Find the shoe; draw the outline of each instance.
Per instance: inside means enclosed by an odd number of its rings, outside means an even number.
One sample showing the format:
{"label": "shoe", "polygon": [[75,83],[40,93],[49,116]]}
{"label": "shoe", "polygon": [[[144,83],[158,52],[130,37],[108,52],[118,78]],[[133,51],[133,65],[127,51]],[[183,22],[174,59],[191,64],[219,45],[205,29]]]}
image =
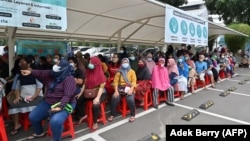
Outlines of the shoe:
{"label": "shoe", "polygon": [[135,117],[133,116],[132,115],[129,119],[129,122],[134,122],[135,121]]}
{"label": "shoe", "polygon": [[172,106],[176,106],[174,104],[170,102],[166,102],[167,105]]}
{"label": "shoe", "polygon": [[16,129],[14,129],[11,131],[11,135],[15,135],[19,132],[22,127],[22,125],[20,125],[20,127]]}
{"label": "shoe", "polygon": [[27,137],[27,140],[32,140],[36,138],[40,138],[45,136],[45,133],[44,132],[38,135],[35,133],[34,132],[31,136]]}
{"label": "shoe", "polygon": [[114,118],[114,116],[110,116],[108,119],[109,122],[112,122]]}
{"label": "shoe", "polygon": [[158,109],[158,105],[155,105],[154,108],[157,109]]}

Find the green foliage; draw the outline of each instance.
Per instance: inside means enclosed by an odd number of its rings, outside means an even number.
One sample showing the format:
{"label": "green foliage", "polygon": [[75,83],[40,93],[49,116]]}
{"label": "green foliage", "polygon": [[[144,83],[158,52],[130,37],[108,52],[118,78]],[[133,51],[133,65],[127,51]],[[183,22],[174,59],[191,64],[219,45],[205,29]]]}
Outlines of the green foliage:
{"label": "green foliage", "polygon": [[220,17],[224,20],[225,24],[231,24],[232,22],[245,23],[250,25],[250,0],[205,0],[206,4],[207,7],[211,14],[218,14],[222,16]]}
{"label": "green foliage", "polygon": [[[249,38],[243,36],[229,35],[225,35],[225,41],[229,50],[235,53],[236,52],[240,49],[243,49],[245,46],[246,41],[250,39],[250,37],[247,37]],[[237,31],[241,32],[250,36],[250,26],[246,24],[232,24],[228,26],[228,27]]]}
{"label": "green foliage", "polygon": [[180,7],[178,6],[185,4],[183,3],[187,3],[187,0],[158,0],[164,3],[166,3],[175,7]]}

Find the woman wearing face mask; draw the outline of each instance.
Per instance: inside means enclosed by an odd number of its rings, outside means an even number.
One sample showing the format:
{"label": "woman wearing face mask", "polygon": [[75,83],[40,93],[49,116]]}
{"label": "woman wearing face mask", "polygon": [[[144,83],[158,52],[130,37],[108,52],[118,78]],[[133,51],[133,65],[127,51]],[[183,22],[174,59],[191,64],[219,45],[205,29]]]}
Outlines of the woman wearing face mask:
{"label": "woman wearing face mask", "polygon": [[[9,109],[8,113],[11,115],[14,122],[14,128],[11,132],[11,135],[16,135],[21,128],[21,124],[19,122],[19,113],[26,113],[30,112],[34,109],[35,109],[37,105],[42,102],[43,96],[42,87],[43,89],[43,84],[37,78],[30,74],[28,75],[19,75],[15,85],[15,93],[16,97],[15,97],[14,101],[9,101],[10,106]],[[31,69],[30,66],[32,62],[32,59],[28,57],[25,57],[21,59],[19,63],[21,69]]]}
{"label": "woman wearing face mask", "polygon": [[87,118],[87,115],[85,115],[85,108],[82,107],[85,107],[86,101],[86,100],[82,94],[81,90],[83,86],[83,82],[85,78],[85,74],[82,71],[78,66],[78,63],[76,58],[74,57],[70,57],[69,56],[68,61],[72,67],[73,68],[73,72],[72,74],[74,77],[76,84],[77,89],[76,92],[75,91],[77,101],[75,110],[75,114],[78,121],[77,125],[78,124],[80,124],[84,121],[83,120]]}
{"label": "woman wearing face mask", "polygon": [[[96,97],[92,99],[86,99],[88,100],[92,100],[93,102],[93,121],[94,123],[92,129],[95,130],[99,127],[98,126],[97,122],[100,112],[100,104],[105,101],[106,96],[106,92],[105,88],[106,78],[103,71],[100,59],[97,57],[91,57],[89,62],[88,67],[86,70],[86,72],[85,87],[81,91],[80,93],[84,92],[84,89],[89,89],[98,88],[98,93]],[[84,107],[80,107],[83,108],[84,110]]]}
{"label": "woman wearing face mask", "polygon": [[[187,91],[187,83],[189,71],[188,65],[183,60],[183,56],[179,56],[177,65],[174,59],[169,59],[168,61],[169,63],[167,68],[170,75],[170,79],[177,79],[177,83],[178,89],[181,95],[180,98],[181,100],[184,99],[184,95]],[[170,84],[174,87],[176,87],[176,85]],[[171,80],[170,81],[171,83]]]}
{"label": "woman wearing face mask", "polygon": [[136,85],[137,78],[134,70],[132,70],[129,64],[129,59],[127,58],[123,58],[121,62],[121,66],[119,70],[116,74],[114,79],[114,83],[115,91],[112,97],[111,102],[110,108],[111,110],[111,114],[109,118],[108,117],[108,121],[113,121],[113,120],[116,115],[117,105],[120,101],[121,97],[121,93],[117,89],[121,86],[125,87],[124,91],[127,103],[130,110],[130,115],[129,122],[133,122],[135,119],[135,105],[134,96],[134,92]]}
{"label": "woman wearing face mask", "polygon": [[129,57],[131,69],[134,69],[132,70],[137,71],[138,67],[138,60],[135,54],[136,53],[130,53],[130,56]]}
{"label": "woman wearing face mask", "polygon": [[143,106],[144,104],[144,96],[145,92],[147,92],[151,87],[151,76],[149,71],[146,65],[146,64],[145,60],[141,60],[143,59],[139,60],[137,66],[138,64],[138,68],[136,72],[137,82],[136,92],[135,97],[136,100],[140,101],[140,106]]}
{"label": "woman wearing face mask", "polygon": [[151,75],[152,75],[153,68],[157,65],[156,64],[153,60],[153,55],[150,51],[148,54],[147,52],[146,60],[145,61],[147,66],[149,70]]}
{"label": "woman wearing face mask", "polygon": [[121,64],[120,63],[120,59],[118,54],[116,53],[114,53],[112,57],[111,63],[108,65],[108,69],[109,77],[107,81],[105,86],[108,96],[107,95],[107,100],[110,101],[112,96],[114,92],[113,81],[116,73],[119,69]]}
{"label": "woman wearing face mask", "polygon": [[165,63],[165,59],[163,58],[159,58],[159,63],[158,65],[154,67],[152,75],[152,88],[154,89],[153,94],[153,104],[156,109],[158,108],[158,99],[159,91],[167,91],[167,99],[166,104],[171,105],[169,106],[174,106],[173,101],[174,103],[174,89],[171,85],[170,83],[169,74],[167,69],[164,65]]}
{"label": "woman wearing face mask", "polygon": [[71,73],[72,68],[66,60],[62,59],[58,62],[59,63],[54,65],[52,70],[32,70],[28,69],[24,70],[21,70],[21,74],[28,75],[32,74],[33,76],[37,77],[45,84],[46,88],[44,100],[32,111],[30,112],[29,117],[30,122],[34,129],[34,133],[30,136],[26,138],[29,139],[27,140],[45,136],[41,122],[49,117],[50,117],[49,123],[52,133],[53,137],[53,141],[61,141],[61,135],[63,131],[63,126],[64,122],[68,117],[74,109],[76,102],[75,93],[76,89],[76,85],[75,80]]}

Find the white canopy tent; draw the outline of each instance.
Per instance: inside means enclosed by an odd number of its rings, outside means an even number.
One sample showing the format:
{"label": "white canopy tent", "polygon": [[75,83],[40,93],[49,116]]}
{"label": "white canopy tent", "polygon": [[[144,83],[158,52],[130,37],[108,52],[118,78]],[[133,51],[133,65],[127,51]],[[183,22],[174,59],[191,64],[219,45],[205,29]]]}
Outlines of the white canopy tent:
{"label": "white canopy tent", "polygon": [[[13,47],[9,52],[14,53],[14,45],[13,41],[16,39],[30,39],[49,40],[78,41],[101,42],[108,42],[117,43],[119,48],[123,43],[130,44],[164,45],[165,5],[154,0],[68,0],[67,9],[67,31],[43,30],[38,30],[34,28],[6,27],[0,26],[0,37],[7,38],[9,47]],[[231,29],[209,22],[208,33],[209,35],[230,34],[244,36],[248,36],[246,35]]]}

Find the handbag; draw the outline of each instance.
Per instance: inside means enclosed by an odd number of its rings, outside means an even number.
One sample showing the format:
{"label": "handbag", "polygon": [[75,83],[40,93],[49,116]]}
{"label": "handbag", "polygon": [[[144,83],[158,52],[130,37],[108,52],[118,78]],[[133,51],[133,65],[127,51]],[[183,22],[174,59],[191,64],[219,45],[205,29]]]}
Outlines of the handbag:
{"label": "handbag", "polygon": [[99,89],[100,88],[94,88],[92,89],[85,89],[84,92],[84,97],[87,98],[95,98],[97,96]]}
{"label": "handbag", "polygon": [[[125,86],[119,85],[118,86],[118,91],[120,95],[127,95],[127,93],[129,90],[131,86],[132,85],[126,84]],[[123,75],[120,74],[119,80],[119,84],[121,81],[121,76]]]}
{"label": "handbag", "polygon": [[120,95],[126,95],[125,91],[125,87],[127,86],[124,86],[118,85],[118,91]]}
{"label": "handbag", "polygon": [[15,105],[13,102],[16,98],[15,92],[14,91],[10,91],[12,92],[8,93],[6,97],[7,101],[9,104],[10,105],[12,106]]}

